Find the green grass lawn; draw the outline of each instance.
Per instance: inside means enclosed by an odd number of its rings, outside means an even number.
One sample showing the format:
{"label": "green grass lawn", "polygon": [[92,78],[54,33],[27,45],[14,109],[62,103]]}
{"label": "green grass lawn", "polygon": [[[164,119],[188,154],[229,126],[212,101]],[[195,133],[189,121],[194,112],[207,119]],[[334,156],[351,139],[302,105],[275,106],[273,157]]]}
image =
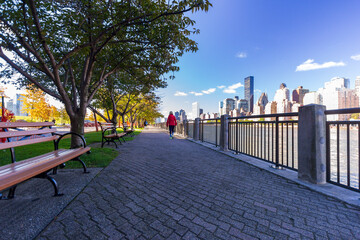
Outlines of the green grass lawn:
{"label": "green grass lawn", "polygon": [[[80,158],[86,163],[87,167],[105,167],[120,153],[114,149],[110,148],[106,148],[105,144],[104,148],[96,147],[91,147],[91,153],[82,155]],[[15,148],[16,161],[19,161],[40,155],[54,150],[54,146],[53,142],[44,142]],[[98,142],[101,142],[101,131],[87,133],[84,135],[87,145]],[[11,163],[11,158],[9,148],[4,150],[0,150],[0,166],[2,166]],[[70,161],[66,163],[66,168],[82,168],[81,164],[75,161]],[[70,148],[70,138],[66,138],[61,140],[59,148]],[[125,138],[126,141],[130,141],[135,138],[129,136]],[[141,129],[137,129],[133,134],[138,135],[141,131]],[[126,145],[118,146],[121,151],[121,147],[126,147]],[[122,132],[122,130],[118,130],[118,132]]]}

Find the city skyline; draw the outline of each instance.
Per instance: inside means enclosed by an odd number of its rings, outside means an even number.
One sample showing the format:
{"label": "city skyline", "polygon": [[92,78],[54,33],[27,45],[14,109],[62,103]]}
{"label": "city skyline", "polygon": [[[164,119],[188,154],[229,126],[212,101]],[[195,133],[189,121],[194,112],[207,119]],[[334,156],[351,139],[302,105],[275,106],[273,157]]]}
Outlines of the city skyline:
{"label": "city skyline", "polygon": [[360,8],[360,1],[341,1],[337,0],[321,1],[289,1],[277,0],[271,1],[257,0],[253,1],[245,0],[241,1],[226,0],[214,2],[209,12],[195,15],[196,25],[200,30],[200,34],[194,37],[199,45],[199,51],[195,53],[187,53],[179,60],[180,71],[175,73],[175,80],[169,81],[167,89],[162,89],[157,92],[163,101],[161,109],[164,113],[174,109],[184,108],[188,113],[191,109],[191,103],[197,101],[205,112],[218,112],[218,101],[238,95],[242,99],[244,90],[243,79],[248,76],[254,76],[255,80],[254,89],[254,104],[262,92],[267,92],[269,99],[273,99],[275,92],[281,83],[286,83],[289,89],[294,90],[299,86],[303,86],[311,91],[316,91],[326,82],[335,77],[343,77],[351,79],[351,87],[354,87],[355,78],[360,75],[360,45],[357,40],[360,36],[360,30],[354,27],[360,23],[356,9]]}

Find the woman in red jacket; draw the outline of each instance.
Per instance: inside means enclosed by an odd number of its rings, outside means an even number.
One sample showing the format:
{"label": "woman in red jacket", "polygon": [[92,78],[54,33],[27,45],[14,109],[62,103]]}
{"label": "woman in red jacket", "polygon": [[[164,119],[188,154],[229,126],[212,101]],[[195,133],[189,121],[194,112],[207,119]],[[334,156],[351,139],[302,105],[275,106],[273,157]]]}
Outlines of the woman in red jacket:
{"label": "woman in red jacket", "polygon": [[174,116],[172,111],[170,111],[167,121],[166,126],[169,127],[170,137],[171,140],[173,137],[174,128],[177,124],[176,117]]}

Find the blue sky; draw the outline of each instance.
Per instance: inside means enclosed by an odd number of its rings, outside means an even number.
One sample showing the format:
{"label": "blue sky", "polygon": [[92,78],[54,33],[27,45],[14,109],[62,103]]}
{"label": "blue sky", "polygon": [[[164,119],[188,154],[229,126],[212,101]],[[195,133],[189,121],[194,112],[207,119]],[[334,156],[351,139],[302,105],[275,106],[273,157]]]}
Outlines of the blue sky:
{"label": "blue sky", "polygon": [[[356,0],[218,0],[213,2],[213,6],[207,13],[199,12],[190,16],[197,21],[196,27],[200,29],[200,34],[192,37],[199,43],[199,50],[195,53],[186,53],[179,62],[180,71],[175,73],[175,80],[169,80],[167,88],[159,90],[158,94],[162,99],[161,110],[165,113],[171,110],[176,111],[182,108],[188,112],[191,111],[191,103],[197,101],[205,112],[217,112],[219,100],[237,95],[241,98],[244,96],[244,90],[239,83],[243,84],[244,78],[248,76],[254,76],[255,97],[259,97],[261,92],[267,92],[270,100],[283,81],[291,91],[300,85],[314,91],[323,86],[325,82],[336,76],[349,78],[353,88],[356,76],[360,76],[360,1]],[[178,95],[188,95],[184,96],[174,96],[178,90]],[[222,90],[217,86],[225,86]]]}

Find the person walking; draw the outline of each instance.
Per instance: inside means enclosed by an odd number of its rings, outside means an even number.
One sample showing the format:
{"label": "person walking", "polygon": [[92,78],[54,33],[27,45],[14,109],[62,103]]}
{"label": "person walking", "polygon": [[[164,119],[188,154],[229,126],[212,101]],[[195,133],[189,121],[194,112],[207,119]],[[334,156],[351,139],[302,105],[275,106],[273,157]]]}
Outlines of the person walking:
{"label": "person walking", "polygon": [[171,140],[173,137],[174,129],[177,124],[176,117],[174,116],[172,111],[170,111],[167,121],[166,126],[169,127],[170,137]]}

